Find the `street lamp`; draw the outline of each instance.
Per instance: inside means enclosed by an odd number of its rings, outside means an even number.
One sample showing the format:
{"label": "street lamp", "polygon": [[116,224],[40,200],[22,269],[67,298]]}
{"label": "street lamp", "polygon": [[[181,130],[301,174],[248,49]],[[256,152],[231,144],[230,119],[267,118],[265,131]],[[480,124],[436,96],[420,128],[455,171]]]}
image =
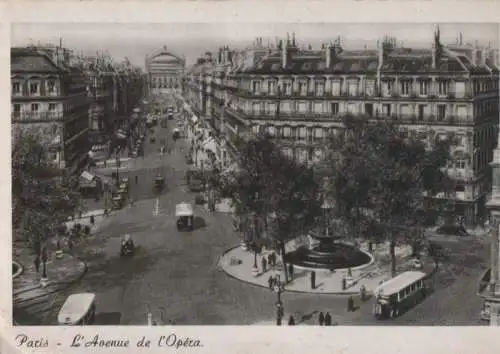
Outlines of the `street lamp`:
{"label": "street lamp", "polygon": [[284,316],[284,308],[283,303],[281,300],[281,295],[285,290],[285,282],[281,282],[280,275],[279,274],[273,277],[270,277],[270,286],[271,290],[277,294],[277,300],[275,304],[276,308],[276,325],[281,327],[282,319]]}
{"label": "street lamp", "polygon": [[116,186],[119,187],[119,168],[120,162],[119,155],[119,151],[117,151],[115,157],[116,155]]}
{"label": "street lamp", "polygon": [[43,287],[47,286],[48,282],[47,271],[47,265],[48,257],[46,245],[44,245],[42,249],[41,255],[42,267],[42,276],[40,282],[42,287]]}

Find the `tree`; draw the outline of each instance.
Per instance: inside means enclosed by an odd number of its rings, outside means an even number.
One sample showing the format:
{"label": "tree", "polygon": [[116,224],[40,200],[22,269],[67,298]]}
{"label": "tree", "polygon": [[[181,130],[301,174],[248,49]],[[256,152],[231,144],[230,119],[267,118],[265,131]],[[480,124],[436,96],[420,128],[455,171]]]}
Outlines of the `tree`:
{"label": "tree", "polygon": [[370,230],[376,229],[380,230],[375,235],[385,235],[390,243],[391,271],[394,275],[396,268],[395,248],[398,242],[413,244],[414,232],[407,232],[412,228],[417,228],[422,221],[421,217],[425,198],[446,190],[449,182],[445,169],[449,160],[450,141],[437,141],[431,149],[426,149],[424,142],[413,136],[404,137],[397,125],[387,122],[371,124],[363,120],[348,116],[345,122],[345,133],[338,138],[332,137],[331,146],[330,163],[333,171],[331,193],[336,202],[338,217],[344,222],[350,225],[355,236],[362,236],[371,241],[379,241]]}
{"label": "tree", "polygon": [[284,155],[268,134],[260,134],[239,145],[238,168],[220,175],[220,182],[216,184],[221,194],[230,196],[233,201],[237,215],[244,220],[252,220],[259,223],[251,228],[258,231],[256,238],[261,238],[265,234],[267,238],[280,252],[284,266],[285,248],[285,243],[296,235],[295,231],[301,229],[305,231],[314,225],[316,218],[320,213],[319,187],[314,177],[312,169],[298,163]]}
{"label": "tree", "polygon": [[45,149],[37,136],[25,134],[14,139],[12,150],[12,193],[13,225],[14,233],[23,235],[25,240],[31,244],[35,252],[40,255],[42,245],[56,232],[58,228],[75,210],[79,204],[78,179],[56,168],[48,161]]}

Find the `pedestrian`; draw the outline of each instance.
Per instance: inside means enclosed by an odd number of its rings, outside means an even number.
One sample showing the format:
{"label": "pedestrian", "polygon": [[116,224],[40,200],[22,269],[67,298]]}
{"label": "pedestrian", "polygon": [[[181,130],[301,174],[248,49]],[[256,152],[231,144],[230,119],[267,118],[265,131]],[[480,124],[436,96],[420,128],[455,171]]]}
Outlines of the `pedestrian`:
{"label": "pedestrian", "polygon": [[273,268],[275,265],[274,256],[274,252],[271,252],[269,255],[268,260],[269,258],[269,263]]}
{"label": "pedestrian", "polygon": [[137,186],[138,182],[138,175],[136,175],[135,178],[135,183]]}
{"label": "pedestrian", "polygon": [[316,276],[315,271],[312,271],[310,276],[311,288],[311,289],[315,289],[316,281]]}
{"label": "pedestrian", "polygon": [[291,314],[288,321],[288,325],[290,326],[294,326],[295,325],[295,321],[293,316]]}
{"label": "pedestrian", "polygon": [[265,273],[267,270],[267,264],[266,257],[264,256],[261,261],[263,273]]}
{"label": "pedestrian", "polygon": [[366,298],[366,289],[365,285],[362,285],[360,288],[360,298],[362,302],[364,302]]}
{"label": "pedestrian", "polygon": [[273,288],[274,282],[274,278],[271,276],[269,276],[268,281],[268,285],[270,290],[274,289]]}
{"label": "pedestrian", "polygon": [[269,268],[272,268],[272,258],[271,254],[268,254],[267,257],[267,262],[269,266]]}
{"label": "pedestrian", "polygon": [[91,215],[90,218],[90,222],[93,227],[95,223],[95,220],[94,215]]}
{"label": "pedestrian", "polygon": [[352,297],[353,296],[349,296],[347,306],[347,311],[350,312],[354,311],[354,301]]}
{"label": "pedestrian", "polygon": [[320,312],[318,318],[318,322],[320,326],[323,326],[324,324],[325,318],[323,312]]}
{"label": "pedestrian", "polygon": [[69,250],[72,250],[73,246],[73,242],[71,237],[69,237],[67,243]]}
{"label": "pedestrian", "polygon": [[38,254],[34,260],[34,264],[36,272],[39,273],[40,269],[40,265],[41,261],[40,262],[40,257]]}
{"label": "pedestrian", "polygon": [[332,322],[332,319],[330,314],[328,313],[330,312],[326,312],[325,319],[324,317],[325,322],[325,326],[331,326]]}
{"label": "pedestrian", "polygon": [[290,263],[288,267],[289,274],[290,278],[290,280],[293,280],[294,278],[294,267],[292,263]]}

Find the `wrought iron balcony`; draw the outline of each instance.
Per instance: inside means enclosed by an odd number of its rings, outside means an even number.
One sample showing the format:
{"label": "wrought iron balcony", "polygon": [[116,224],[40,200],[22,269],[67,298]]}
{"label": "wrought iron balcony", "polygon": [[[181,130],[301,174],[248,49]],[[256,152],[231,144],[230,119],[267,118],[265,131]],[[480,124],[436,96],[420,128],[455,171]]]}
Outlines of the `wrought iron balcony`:
{"label": "wrought iron balcony", "polygon": [[64,115],[62,112],[12,112],[11,117],[12,122],[36,122],[41,121],[39,122],[50,121],[59,121],[63,119]]}

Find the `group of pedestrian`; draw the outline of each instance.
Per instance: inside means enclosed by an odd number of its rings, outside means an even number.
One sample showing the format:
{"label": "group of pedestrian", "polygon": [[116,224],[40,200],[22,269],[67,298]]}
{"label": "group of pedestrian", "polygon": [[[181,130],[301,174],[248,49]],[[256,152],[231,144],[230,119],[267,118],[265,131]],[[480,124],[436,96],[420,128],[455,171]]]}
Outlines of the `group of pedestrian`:
{"label": "group of pedestrian", "polygon": [[323,312],[320,312],[318,316],[318,322],[320,326],[331,326],[332,324],[332,318],[328,311],[324,315]]}
{"label": "group of pedestrian", "polygon": [[271,252],[271,253],[267,255],[263,255],[261,259],[261,263],[262,271],[263,273],[267,272],[269,265],[269,269],[275,267],[277,263],[277,256],[275,252]]}

